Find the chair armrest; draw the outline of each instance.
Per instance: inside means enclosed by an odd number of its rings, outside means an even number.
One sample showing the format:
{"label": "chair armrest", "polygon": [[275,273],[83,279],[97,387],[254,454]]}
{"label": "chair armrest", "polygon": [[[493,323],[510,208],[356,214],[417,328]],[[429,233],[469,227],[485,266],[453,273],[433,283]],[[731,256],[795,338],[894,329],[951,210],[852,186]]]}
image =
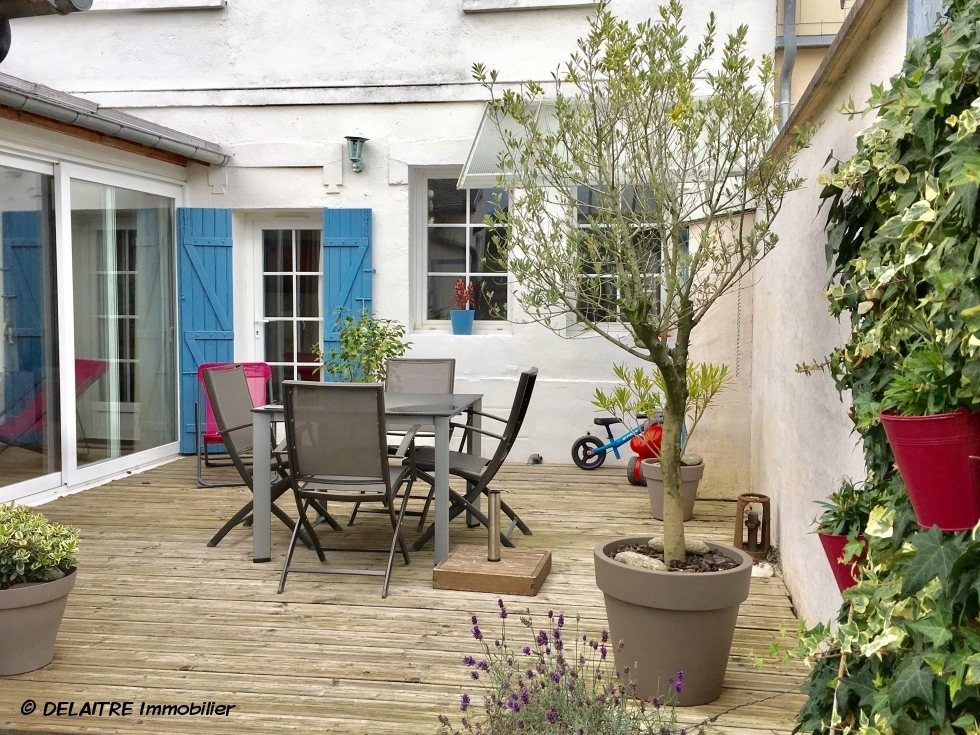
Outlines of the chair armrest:
{"label": "chair armrest", "polygon": [[506,424],[509,419],[505,418],[479,411],[473,410],[467,410],[466,413],[488,418],[493,419],[499,422]]}
{"label": "chair armrest", "polygon": [[450,426],[454,428],[459,428],[465,431],[470,431],[495,438],[499,440],[503,441],[504,437],[498,434],[465,424],[455,423],[451,422]]}
{"label": "chair armrest", "polygon": [[413,442],[416,434],[421,428],[421,424],[415,424],[406,431],[405,435],[395,453],[393,457],[400,457],[404,458]]}

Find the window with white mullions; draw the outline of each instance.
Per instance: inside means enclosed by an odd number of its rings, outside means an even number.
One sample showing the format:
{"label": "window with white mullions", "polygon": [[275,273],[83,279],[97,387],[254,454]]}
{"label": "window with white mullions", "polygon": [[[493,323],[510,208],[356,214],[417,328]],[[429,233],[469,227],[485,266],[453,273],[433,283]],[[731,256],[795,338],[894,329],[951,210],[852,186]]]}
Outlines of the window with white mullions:
{"label": "window with white mullions", "polygon": [[473,284],[476,299],[475,320],[507,320],[507,276],[500,261],[500,250],[496,243],[500,233],[486,226],[486,216],[508,206],[507,193],[496,189],[456,189],[456,178],[427,178],[426,182],[427,196],[426,255],[426,318],[430,320],[449,320],[449,310],[456,308],[454,287],[461,278],[464,285]]}
{"label": "window with white mullions", "polygon": [[273,397],[279,400],[282,380],[319,380],[318,374],[313,373],[318,366],[313,348],[321,343],[322,335],[322,273],[321,269],[322,231],[318,229],[262,229],[263,271],[262,275],[265,359],[273,369]]}
{"label": "window with white mullions", "polygon": [[[590,321],[614,323],[620,321],[619,305],[622,297],[617,269],[623,261],[620,249],[604,242],[610,237],[617,214],[609,209],[611,205],[601,193],[588,187],[580,186],[577,192],[577,217],[581,270],[576,306]],[[628,223],[631,241],[629,250],[647,275],[646,291],[653,294],[658,314],[661,306],[662,239],[655,225],[643,222],[642,211],[650,211],[648,205],[633,187],[627,187],[618,203]]]}

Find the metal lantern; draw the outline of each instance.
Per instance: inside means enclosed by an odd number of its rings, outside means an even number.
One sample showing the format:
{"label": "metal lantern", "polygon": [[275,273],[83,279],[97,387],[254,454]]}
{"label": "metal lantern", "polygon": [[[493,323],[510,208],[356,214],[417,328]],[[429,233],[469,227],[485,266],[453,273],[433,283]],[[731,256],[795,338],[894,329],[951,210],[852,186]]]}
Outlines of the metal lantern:
{"label": "metal lantern", "polygon": [[363,151],[364,143],[369,139],[359,130],[355,130],[352,134],[345,136],[348,144],[348,153],[352,166],[353,172],[361,172],[365,166],[365,161],[363,155]]}

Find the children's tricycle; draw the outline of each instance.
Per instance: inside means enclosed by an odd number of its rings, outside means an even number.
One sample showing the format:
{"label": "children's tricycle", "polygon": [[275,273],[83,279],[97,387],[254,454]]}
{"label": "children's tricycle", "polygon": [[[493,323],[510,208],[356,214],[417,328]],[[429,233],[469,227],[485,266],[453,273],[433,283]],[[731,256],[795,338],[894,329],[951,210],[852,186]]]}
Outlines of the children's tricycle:
{"label": "children's tricycle", "polygon": [[[587,470],[597,469],[604,463],[607,451],[611,450],[616,458],[620,458],[619,447],[628,442],[637,456],[630,458],[627,469],[627,478],[632,485],[646,485],[639,468],[641,460],[658,456],[662,437],[662,420],[659,416],[645,422],[617,437],[612,434],[611,425],[623,423],[618,417],[599,417],[594,419],[594,425],[605,427],[609,442],[604,443],[600,438],[588,433],[575,441],[572,448],[572,459],[579,468]],[[645,415],[639,415],[637,419],[646,419]]]}

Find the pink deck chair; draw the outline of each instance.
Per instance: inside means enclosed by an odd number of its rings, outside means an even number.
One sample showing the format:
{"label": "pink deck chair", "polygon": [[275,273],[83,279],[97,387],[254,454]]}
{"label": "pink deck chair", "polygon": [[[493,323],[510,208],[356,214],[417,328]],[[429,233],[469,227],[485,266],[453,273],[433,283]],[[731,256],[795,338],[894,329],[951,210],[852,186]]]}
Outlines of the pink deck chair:
{"label": "pink deck chair", "polygon": [[[215,462],[210,458],[215,452],[209,452],[207,448],[223,444],[204,384],[204,371],[211,369],[230,369],[238,365],[242,366],[251,397],[253,407],[267,405],[271,399],[270,387],[272,370],[268,364],[260,362],[249,363],[205,363],[200,365],[197,372],[198,382],[198,398],[195,408],[197,419],[196,451],[197,455],[197,481],[199,487],[213,487],[236,486],[243,483],[216,484],[206,482],[203,478],[203,468],[225,467],[232,466],[230,462]],[[203,405],[204,415],[202,422],[201,409]]]}
{"label": "pink deck chair", "polygon": [[[10,419],[0,424],[0,453],[12,446],[18,446],[37,451],[43,451],[39,438],[39,434],[46,424],[47,414],[47,396],[42,380],[34,385],[34,399]],[[107,371],[108,365],[104,360],[76,359],[75,364],[75,387],[76,401],[81,398],[85,391]],[[10,405],[16,405],[19,400]]]}

